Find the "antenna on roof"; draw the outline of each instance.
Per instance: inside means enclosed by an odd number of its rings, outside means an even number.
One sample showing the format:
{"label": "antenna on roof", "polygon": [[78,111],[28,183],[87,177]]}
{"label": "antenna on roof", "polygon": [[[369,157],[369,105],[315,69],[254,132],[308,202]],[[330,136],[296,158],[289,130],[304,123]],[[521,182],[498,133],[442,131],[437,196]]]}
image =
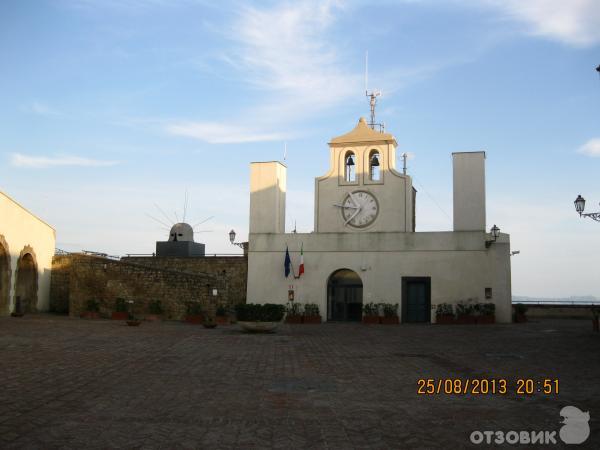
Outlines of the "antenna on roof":
{"label": "antenna on roof", "polygon": [[370,108],[370,122],[367,124],[374,130],[376,125],[379,126],[380,132],[384,131],[383,130],[384,126],[375,122],[375,112],[377,97],[381,96],[381,90],[373,90],[369,94],[368,87],[368,50],[365,56],[365,95],[369,98]]}
{"label": "antenna on roof", "polygon": [[286,161],[287,153],[287,142],[284,142],[284,153],[283,160]]}

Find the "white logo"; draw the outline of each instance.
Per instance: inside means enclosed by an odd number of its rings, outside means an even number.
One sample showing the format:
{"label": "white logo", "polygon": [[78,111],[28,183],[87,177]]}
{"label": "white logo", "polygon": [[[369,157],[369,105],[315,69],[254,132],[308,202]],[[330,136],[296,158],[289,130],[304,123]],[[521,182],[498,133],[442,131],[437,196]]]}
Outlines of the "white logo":
{"label": "white logo", "polygon": [[[500,431],[487,430],[483,431],[473,431],[470,435],[470,441],[474,444],[508,444],[512,445],[527,444],[557,444],[556,435],[557,431]],[[561,422],[563,425],[559,432],[560,439],[567,444],[580,444],[586,441],[590,434],[590,428],[588,422],[590,418],[589,412],[584,412],[573,406],[567,406],[561,409],[560,414],[563,418]]]}
{"label": "white logo", "polygon": [[590,428],[588,422],[590,418],[589,412],[583,412],[575,406],[567,406],[561,409],[560,414],[564,419],[561,423],[564,424],[560,430],[559,434],[562,441],[567,444],[581,444],[590,436]]}

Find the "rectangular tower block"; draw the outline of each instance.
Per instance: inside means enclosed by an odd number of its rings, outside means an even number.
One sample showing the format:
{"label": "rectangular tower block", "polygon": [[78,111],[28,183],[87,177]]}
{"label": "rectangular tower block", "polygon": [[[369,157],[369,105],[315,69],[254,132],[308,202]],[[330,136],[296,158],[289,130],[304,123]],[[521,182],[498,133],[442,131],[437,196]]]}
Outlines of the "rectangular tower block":
{"label": "rectangular tower block", "polygon": [[250,207],[249,230],[250,234],[255,233],[285,233],[285,227],[286,172],[288,168],[281,163],[276,161],[270,162],[255,162],[251,163],[250,177]]}
{"label": "rectangular tower block", "polygon": [[453,213],[454,231],[486,231],[485,186],[485,152],[481,151],[479,152],[463,152],[453,153]]}

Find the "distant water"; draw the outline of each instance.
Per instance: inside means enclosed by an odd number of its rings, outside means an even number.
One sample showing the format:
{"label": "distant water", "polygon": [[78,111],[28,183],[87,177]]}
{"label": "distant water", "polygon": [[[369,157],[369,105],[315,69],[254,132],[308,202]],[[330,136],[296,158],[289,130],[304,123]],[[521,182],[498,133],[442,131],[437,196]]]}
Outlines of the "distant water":
{"label": "distant water", "polygon": [[593,296],[574,296],[563,298],[542,298],[523,296],[512,296],[512,304],[518,303],[531,304],[548,304],[581,305],[600,305],[600,298]]}

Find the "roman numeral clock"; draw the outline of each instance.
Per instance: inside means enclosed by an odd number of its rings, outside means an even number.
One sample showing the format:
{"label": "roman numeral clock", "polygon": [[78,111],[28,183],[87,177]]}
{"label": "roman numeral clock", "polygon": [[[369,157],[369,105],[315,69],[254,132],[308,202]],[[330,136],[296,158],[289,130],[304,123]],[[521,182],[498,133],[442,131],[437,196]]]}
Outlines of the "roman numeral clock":
{"label": "roman numeral clock", "polygon": [[353,192],[349,192],[342,203],[333,205],[340,208],[345,225],[356,228],[364,228],[370,226],[376,220],[379,210],[378,202],[375,196],[367,191],[359,190]]}

